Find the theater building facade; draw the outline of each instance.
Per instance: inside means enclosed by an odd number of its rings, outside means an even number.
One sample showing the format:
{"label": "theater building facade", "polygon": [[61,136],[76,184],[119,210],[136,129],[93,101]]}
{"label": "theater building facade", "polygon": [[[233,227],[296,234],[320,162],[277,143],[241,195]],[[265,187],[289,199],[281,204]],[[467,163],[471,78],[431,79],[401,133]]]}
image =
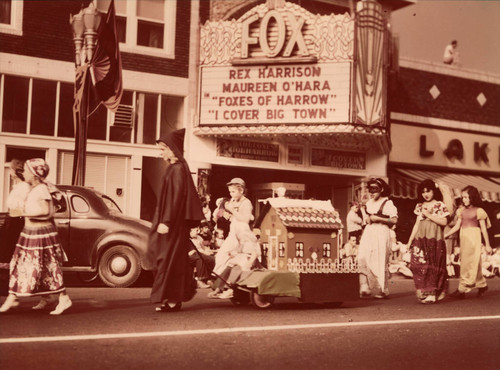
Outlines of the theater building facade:
{"label": "theater building facade", "polygon": [[[226,183],[233,177],[241,177],[246,181],[250,198],[259,214],[259,200],[274,196],[278,187],[285,187],[289,198],[331,200],[345,220],[349,201],[361,195],[362,184],[371,176],[388,178],[386,168],[390,146],[387,111],[387,74],[389,63],[389,34],[387,29],[388,17],[395,2],[359,1],[353,9],[348,1],[212,1],[200,29],[198,101],[189,156],[192,170],[197,172],[200,193],[211,193],[212,200],[227,195]],[[397,6],[405,6],[412,2],[399,2]]]}

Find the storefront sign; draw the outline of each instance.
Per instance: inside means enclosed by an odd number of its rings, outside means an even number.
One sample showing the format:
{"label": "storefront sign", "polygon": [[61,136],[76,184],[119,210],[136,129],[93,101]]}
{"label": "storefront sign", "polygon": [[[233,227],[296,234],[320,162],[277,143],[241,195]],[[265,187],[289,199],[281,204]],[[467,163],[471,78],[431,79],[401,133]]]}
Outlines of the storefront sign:
{"label": "storefront sign", "polygon": [[285,65],[230,67],[203,67],[201,71],[200,115],[200,125],[263,124],[288,123],[294,124],[307,123],[348,123],[350,112],[350,97],[351,63],[329,63],[309,65]]}
{"label": "storefront sign", "polygon": [[[284,14],[276,10],[271,10],[265,14],[260,22],[259,29],[259,37],[252,36],[250,30],[252,23],[259,21],[259,14],[254,14],[242,21],[241,58],[248,58],[250,45],[258,45],[267,57],[275,57],[281,53],[282,56],[289,57],[296,46],[300,55],[305,56],[309,55],[304,36],[301,31],[305,22],[305,18],[291,14]],[[273,41],[268,40],[273,33]],[[287,33],[291,35],[286,39]]]}
{"label": "storefront sign", "polygon": [[323,166],[337,168],[354,169],[361,170],[366,168],[366,155],[362,153],[340,151],[325,149],[313,148],[312,153],[311,164],[317,166]]}
{"label": "storefront sign", "polygon": [[279,145],[275,144],[237,140],[217,139],[217,155],[221,157],[235,158],[239,159],[256,160],[272,162],[279,162]]}
{"label": "storefront sign", "polygon": [[491,135],[459,132],[437,129],[425,128],[393,123],[391,126],[392,146],[390,157],[390,162],[413,163],[419,158],[418,163],[427,165],[474,170],[500,171],[500,147],[498,143],[498,137]]}
{"label": "storefront sign", "polygon": [[200,27],[200,65],[204,66],[231,65],[236,61],[240,63],[250,62],[255,58],[261,61],[264,59],[271,60],[275,58],[311,58],[320,62],[339,62],[352,61],[354,52],[354,18],[347,12],[340,14],[319,15],[312,13],[292,2],[284,2],[279,6],[270,6],[266,3],[258,5],[246,12],[244,16],[236,20],[218,21],[208,21]]}

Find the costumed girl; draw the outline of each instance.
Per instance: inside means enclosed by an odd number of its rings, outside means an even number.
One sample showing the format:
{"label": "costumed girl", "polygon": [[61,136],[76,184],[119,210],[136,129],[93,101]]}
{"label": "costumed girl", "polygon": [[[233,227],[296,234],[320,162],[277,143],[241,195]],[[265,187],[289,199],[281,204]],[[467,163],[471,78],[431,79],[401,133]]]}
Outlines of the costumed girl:
{"label": "costumed girl", "polygon": [[407,244],[408,247],[411,252],[411,261],[410,268],[412,272],[416,290],[416,295],[420,302],[426,304],[433,303],[444,298],[446,294],[448,282],[447,267],[447,253],[443,230],[447,223],[447,218],[450,214],[446,206],[443,202],[443,196],[439,187],[434,181],[428,179],[421,182],[418,186],[418,198],[419,202],[416,206],[414,212],[418,216]]}
{"label": "costumed girl", "polygon": [[185,128],[168,134],[158,140],[157,145],[161,152],[161,156],[167,164],[153,220],[149,238],[148,257],[153,266],[154,280],[151,293],[151,302],[162,304],[155,310],[160,312],[177,311],[181,309],[182,303],[192,299],[196,292],[196,282],[193,275],[193,268],[190,264],[188,253],[190,249],[189,234],[192,227],[198,226],[201,220],[205,219],[202,209],[201,203],[192,179],[190,170],[183,155]]}
{"label": "costumed girl", "polygon": [[370,194],[370,198],[366,204],[366,216],[365,218],[366,226],[361,237],[358,253],[358,263],[360,271],[360,297],[366,297],[372,295],[376,298],[385,298],[389,295],[388,284],[389,272],[388,265],[391,252],[391,240],[390,229],[397,221],[397,210],[392,201],[387,198],[390,193],[389,185],[382,178],[372,178],[368,183],[368,190]]}
{"label": "costumed girl", "polygon": [[481,201],[478,189],[473,186],[467,186],[461,192],[463,208],[457,209],[458,219],[454,227],[445,234],[446,239],[460,229],[460,277],[458,289],[449,296],[456,298],[465,298],[465,294],[475,288],[479,289],[477,294],[480,298],[488,290],[486,280],[482,273],[481,258],[481,236],[484,238],[485,246],[489,254],[493,251],[490,245],[487,228],[492,227],[487,214],[480,206]]}
{"label": "costumed girl", "polygon": [[[246,185],[243,179],[239,178],[234,178],[227,183],[228,189],[231,199],[224,206],[226,210],[230,215],[230,227],[229,234],[216,254],[214,272],[219,275],[223,274],[228,267],[231,267],[231,259],[241,252],[240,240],[244,240],[258,245],[258,240],[250,228],[249,224],[253,219],[253,207],[249,199],[245,197]],[[221,279],[217,279],[213,292],[209,293],[209,298],[218,298],[223,291],[224,285]],[[230,298],[230,292],[223,298]]]}
{"label": "costumed girl", "polygon": [[53,185],[44,181],[49,172],[49,168],[44,159],[37,158],[26,161],[23,174],[26,182],[31,185],[31,189],[26,198],[22,214],[25,218],[25,225],[20,235],[10,264],[9,295],[4,303],[0,308],[0,312],[7,312],[10,308],[20,305],[16,297],[42,296],[41,301],[32,309],[42,309],[55,300],[50,296],[59,293],[58,306],[49,314],[58,316],[73,305],[64,286],[62,268],[64,255],[53,219],[54,207],[49,188]]}

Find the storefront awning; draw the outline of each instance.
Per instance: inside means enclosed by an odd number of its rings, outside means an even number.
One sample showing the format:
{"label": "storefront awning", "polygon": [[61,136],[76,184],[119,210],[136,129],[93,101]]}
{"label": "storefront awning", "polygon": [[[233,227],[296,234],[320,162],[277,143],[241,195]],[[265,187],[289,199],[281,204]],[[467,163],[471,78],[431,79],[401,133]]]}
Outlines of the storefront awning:
{"label": "storefront awning", "polygon": [[403,169],[393,169],[389,176],[389,181],[393,196],[399,198],[417,199],[417,187],[420,182],[426,179],[431,179],[437,182],[441,182],[449,186],[452,190],[455,196],[459,197],[463,188],[469,185],[475,186],[480,192],[481,196],[484,201],[500,203],[500,179],[490,179],[485,177],[472,175],[444,173],[439,172]]}
{"label": "storefront awning", "polygon": [[290,142],[305,143],[330,147],[345,150],[352,150],[364,152],[370,151],[381,154],[387,154],[390,149],[389,137],[386,129],[378,126],[357,125],[347,124],[329,124],[273,125],[259,125],[209,126],[196,126],[193,133],[199,136],[233,138],[242,138],[271,140],[282,137]]}

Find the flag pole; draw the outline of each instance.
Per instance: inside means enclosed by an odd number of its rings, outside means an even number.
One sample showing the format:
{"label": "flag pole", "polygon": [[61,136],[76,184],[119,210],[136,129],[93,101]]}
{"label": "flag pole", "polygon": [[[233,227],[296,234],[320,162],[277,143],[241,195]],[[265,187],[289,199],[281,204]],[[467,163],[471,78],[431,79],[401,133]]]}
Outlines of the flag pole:
{"label": "flag pole", "polygon": [[88,124],[88,116],[90,97],[89,75],[88,71],[95,47],[97,31],[100,21],[100,14],[95,7],[92,0],[86,9],[82,8],[78,14],[69,17],[73,30],[73,37],[75,48],[75,63],[76,67],[75,80],[73,112],[75,140],[72,177],[72,185],[85,186],[86,157]]}
{"label": "flag pole", "polygon": [[111,0],[104,22],[101,22],[101,15],[91,0],[87,8],[83,9],[76,15],[70,17],[70,22],[73,28],[73,38],[75,46],[75,54],[76,68],[73,111],[75,139],[72,180],[73,185],[85,186],[87,139],[89,117],[101,103],[109,110],[116,111],[119,105],[123,91],[121,63],[116,27],[114,0]]}

